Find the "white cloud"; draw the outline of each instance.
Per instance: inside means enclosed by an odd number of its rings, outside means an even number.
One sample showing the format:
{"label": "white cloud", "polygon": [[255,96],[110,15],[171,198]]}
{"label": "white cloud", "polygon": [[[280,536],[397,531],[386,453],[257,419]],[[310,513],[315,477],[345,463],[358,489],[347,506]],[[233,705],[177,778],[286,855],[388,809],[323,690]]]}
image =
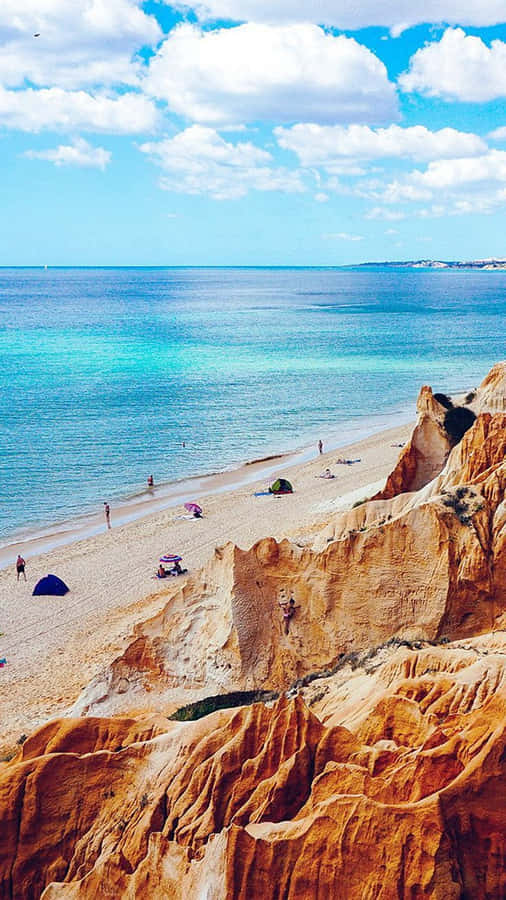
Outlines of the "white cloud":
{"label": "white cloud", "polygon": [[406,213],[385,208],[379,206],[375,206],[366,214],[366,218],[371,220],[400,221],[406,217]]}
{"label": "white cloud", "polygon": [[275,132],[280,147],[294,151],[303,165],[324,167],[329,171],[343,171],[343,159],[360,160],[386,158],[409,158],[417,161],[460,156],[474,156],[486,151],[486,144],[476,135],[446,128],[433,132],[422,126],[404,128],[394,125],[384,128],[372,129],[366,125],[326,126],[302,123],[289,128],[276,127]]}
{"label": "white cloud", "polygon": [[81,138],[75,138],[71,145],[61,145],[54,149],[39,151],[28,150],[24,155],[28,158],[46,160],[57,166],[74,165],[82,167],[100,168],[103,172],[111,159],[111,152],[101,147],[93,147],[85,140]]}
{"label": "white cloud", "polygon": [[263,120],[286,122],[301,120],[320,122],[381,121],[397,117],[397,104],[394,86],[389,82],[385,66],[373,53],[353,39],[325,33],[321,28],[311,24],[271,26],[250,23],[233,28],[204,31],[186,23],[172,30],[151,62],[145,89],[159,99],[165,100],[172,111],[199,122],[216,125]]}
{"label": "white cloud", "polygon": [[83,91],[65,91],[60,88],[15,90],[6,90],[0,86],[0,126],[32,132],[48,129],[70,132],[82,130],[120,133],[124,134],[149,132],[155,127],[158,120],[158,113],[153,103],[145,97],[135,93],[126,93],[116,97],[109,97],[102,94],[93,95]]}
{"label": "white cloud", "polygon": [[252,20],[262,22],[301,22],[311,21],[346,29],[356,29],[372,25],[391,27],[395,33],[412,25],[426,23],[440,23],[482,26],[506,22],[506,12],[503,0],[427,0],[422,4],[417,4],[410,0],[391,0],[387,3],[376,0],[339,0],[317,0],[313,3],[303,0],[200,0],[190,3],[179,0],[179,6],[193,6],[202,18],[230,19],[236,21]]}
{"label": "white cloud", "polygon": [[506,96],[506,43],[499,40],[492,41],[489,48],[478,36],[466,35],[461,28],[446,30],[440,41],[430,43],[417,51],[411,59],[409,70],[398,78],[402,89],[408,92],[420,92],[428,95],[473,102],[484,102]]}
{"label": "white cloud", "polygon": [[216,199],[232,199],[242,197],[250,190],[268,191],[301,192],[305,190],[299,171],[271,167],[272,157],[268,152],[248,142],[233,144],[226,141],[212,128],[194,124],[174,137],[141,145],[140,150],[145,153],[167,173],[160,180],[160,187],[175,192],[193,194],[209,194]]}
{"label": "white cloud", "polygon": [[[156,45],[162,34],[155,17],[146,15],[142,8],[142,0],[44,0],[2,0],[0,7],[0,83],[7,87],[19,87],[29,82],[44,87],[60,87],[71,89],[87,86],[102,86],[117,83],[133,84],[138,82],[141,66],[133,56],[143,45]],[[40,37],[34,39],[34,33],[40,33]]]}
{"label": "white cloud", "polygon": [[506,126],[501,126],[488,134],[488,138],[492,140],[498,141],[502,141],[506,140]]}
{"label": "white cloud", "polygon": [[456,190],[463,186],[501,184],[506,183],[506,151],[492,150],[485,154],[476,158],[444,160],[432,161],[424,172],[415,171],[409,175],[405,182],[395,182],[398,195],[402,195],[403,190],[411,200],[410,191],[415,190],[437,192],[444,190]]}
{"label": "white cloud", "polygon": [[394,179],[385,188],[372,190],[368,196],[388,206],[375,206],[367,215],[368,218],[392,219],[398,216],[405,217],[406,210],[389,210],[389,206],[427,202],[431,205],[420,208],[416,205],[411,207],[410,214],[423,218],[472,213],[490,213],[506,204],[506,151],[492,150],[480,157],[432,161],[424,171],[416,170],[401,178]]}
{"label": "white cloud", "polygon": [[329,195],[323,192],[319,192],[315,194],[314,198],[317,202],[322,203],[326,203],[329,199]]}
{"label": "white cloud", "polygon": [[321,236],[325,239],[329,240],[335,239],[354,242],[360,241],[364,239],[362,235],[351,234],[346,232],[341,232],[337,233],[326,233]]}

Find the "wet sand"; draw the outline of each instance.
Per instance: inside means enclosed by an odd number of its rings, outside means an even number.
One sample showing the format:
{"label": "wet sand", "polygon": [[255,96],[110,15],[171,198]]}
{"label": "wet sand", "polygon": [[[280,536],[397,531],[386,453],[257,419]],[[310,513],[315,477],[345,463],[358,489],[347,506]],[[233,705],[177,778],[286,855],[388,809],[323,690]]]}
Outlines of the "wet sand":
{"label": "wet sand", "polygon": [[[193,479],[191,496],[186,482],[183,496],[174,495],[171,500],[181,506],[169,507],[164,496],[164,508],[119,525],[112,509],[112,530],[107,530],[104,521],[94,523],[95,533],[40,553],[36,543],[20,549],[27,560],[27,583],[17,582],[13,563],[0,573],[0,655],[7,658],[7,664],[0,672],[2,723],[0,749],[5,753],[11,751],[17,740],[51,717],[64,714],[90,679],[126,647],[133,625],[159,611],[175,581],[157,581],[154,577],[160,554],[178,551],[191,572],[205,563],[215,548],[231,540],[245,549],[267,534],[279,539],[297,533],[326,518],[326,511],[352,502],[377,490],[395,463],[401,448],[393,445],[406,441],[412,425],[403,425],[320,455],[314,446],[289,457],[261,460],[215,477],[211,485],[204,479]],[[64,598],[31,596],[36,581],[50,571],[67,582],[71,590]],[[254,491],[266,489],[272,475],[285,475],[293,484],[296,493],[279,498],[253,496]],[[181,503],[192,499],[203,505],[205,518],[189,520]],[[362,461],[353,465],[339,465],[334,462],[341,456]],[[318,477],[327,466],[337,476],[329,481]]]}

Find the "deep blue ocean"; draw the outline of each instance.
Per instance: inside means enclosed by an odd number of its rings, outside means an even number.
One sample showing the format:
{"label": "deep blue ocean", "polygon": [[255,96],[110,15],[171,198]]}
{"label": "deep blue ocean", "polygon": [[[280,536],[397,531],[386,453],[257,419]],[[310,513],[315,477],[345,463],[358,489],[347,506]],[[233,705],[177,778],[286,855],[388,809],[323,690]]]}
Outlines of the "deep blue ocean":
{"label": "deep blue ocean", "polygon": [[141,491],[150,472],[158,483],[222,469],[267,453],[295,448],[339,428],[351,418],[366,425],[378,414],[395,414],[414,402],[421,383],[448,392],[477,385],[494,362],[505,357],[506,309],[506,272],[334,269],[99,269],[0,269],[0,543],[22,528],[36,529],[101,507],[104,496],[113,501]]}

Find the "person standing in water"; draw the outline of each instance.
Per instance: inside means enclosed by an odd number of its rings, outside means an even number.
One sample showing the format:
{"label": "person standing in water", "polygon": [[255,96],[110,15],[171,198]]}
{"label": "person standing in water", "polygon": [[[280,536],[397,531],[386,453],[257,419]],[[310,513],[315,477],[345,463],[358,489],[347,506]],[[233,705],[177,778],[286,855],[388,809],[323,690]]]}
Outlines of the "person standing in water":
{"label": "person standing in water", "polygon": [[323,441],[320,439],[318,442],[318,449],[320,456],[323,452]]}
{"label": "person standing in water", "polygon": [[25,560],[19,553],[16,561],[17,581],[19,581],[20,576],[22,573],[25,581],[26,581],[25,565],[26,565]]}
{"label": "person standing in water", "polygon": [[108,503],[104,501],[104,512],[108,530],[109,529],[111,529],[110,514],[110,507]]}
{"label": "person standing in water", "polygon": [[150,474],[147,479],[147,484],[149,488],[155,487],[154,486],[154,479],[152,474]]}

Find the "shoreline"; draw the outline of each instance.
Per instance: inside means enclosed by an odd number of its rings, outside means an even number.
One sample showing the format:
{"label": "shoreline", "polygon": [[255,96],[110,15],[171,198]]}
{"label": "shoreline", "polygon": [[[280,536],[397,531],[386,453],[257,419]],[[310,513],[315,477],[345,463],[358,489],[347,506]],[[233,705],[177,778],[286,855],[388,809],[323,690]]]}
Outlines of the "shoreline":
{"label": "shoreline", "polygon": [[[221,471],[192,475],[157,485],[152,489],[145,488],[126,496],[118,503],[111,502],[111,520],[113,528],[137,521],[154,514],[183,505],[187,501],[209,497],[252,484],[261,478],[269,478],[287,468],[310,460],[315,453],[319,432],[311,441],[285,451],[268,453],[260,457],[240,462]],[[106,530],[103,512],[100,507],[100,513],[84,512],[80,515],[46,525],[22,528],[0,541],[0,571],[12,565],[18,553],[27,558],[35,556],[96,536]],[[349,419],[339,425],[322,430],[325,452],[343,448],[353,442],[364,440],[384,430],[413,422],[414,410],[411,404],[403,408]]]}
{"label": "shoreline", "polygon": [[[230,541],[245,549],[265,537],[297,539],[329,520],[339,510],[368,495],[389,475],[400,453],[399,442],[408,440],[412,424],[397,425],[343,446],[341,452],[329,448],[320,456],[315,445],[281,462],[288,478],[293,482],[295,493],[279,498],[252,495],[254,490],[262,489],[265,470],[262,461],[257,469],[249,467],[250,477],[233,490],[229,485],[206,497],[203,519],[182,518],[168,507],[124,524],[106,530],[103,523],[99,533],[27,559],[27,581],[17,581],[13,564],[0,573],[0,655],[8,661],[0,673],[3,692],[3,721],[0,750],[10,753],[22,734],[28,734],[49,719],[68,714],[84,687],[128,647],[134,626],[156,615],[169,601],[175,586],[174,578],[159,582],[155,576],[160,554],[178,552],[192,576],[213,557],[214,549]],[[61,577],[71,590],[63,597],[32,597],[32,590],[39,578],[51,572]],[[362,460],[356,465],[336,465],[336,456]],[[336,476],[331,480],[319,477],[328,466]]]}

